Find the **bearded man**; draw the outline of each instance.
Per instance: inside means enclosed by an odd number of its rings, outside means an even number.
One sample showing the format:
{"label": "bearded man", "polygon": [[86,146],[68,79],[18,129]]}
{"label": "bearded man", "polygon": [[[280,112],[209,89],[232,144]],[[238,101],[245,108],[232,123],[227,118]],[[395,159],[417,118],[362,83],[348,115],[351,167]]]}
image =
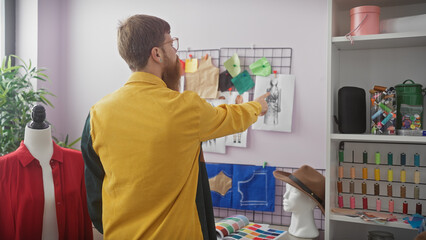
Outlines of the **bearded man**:
{"label": "bearded man", "polygon": [[266,94],[254,101],[242,104],[213,107],[194,92],[186,91],[182,93],[178,92],[181,73],[179,58],[176,54],[178,49],[178,38],[172,38],[170,34],[170,25],[165,21],[157,17],[145,15],[133,15],[118,26],[118,47],[121,57],[126,61],[132,73],[124,86],[104,97],[91,107],[83,132],[81,146],[85,163],[85,177],[87,192],[89,213],[96,228],[104,235],[104,239],[159,239],[163,240],[178,239],[216,239],[210,191],[200,142],[244,131],[267,111]]}

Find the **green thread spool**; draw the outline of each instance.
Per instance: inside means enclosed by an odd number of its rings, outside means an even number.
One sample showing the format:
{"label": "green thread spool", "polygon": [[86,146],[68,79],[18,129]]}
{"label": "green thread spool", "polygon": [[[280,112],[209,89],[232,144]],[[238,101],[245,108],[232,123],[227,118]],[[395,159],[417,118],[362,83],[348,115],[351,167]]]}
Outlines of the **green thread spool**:
{"label": "green thread spool", "polygon": [[380,165],[380,152],[376,152],[375,155],[375,159],[376,165]]}
{"label": "green thread spool", "polygon": [[393,155],[390,151],[388,154],[388,165],[393,165]]}
{"label": "green thread spool", "polygon": [[384,104],[382,103],[379,104],[380,108],[381,108],[388,113],[391,113],[393,111],[391,109]]}
{"label": "green thread spool", "polygon": [[339,162],[343,162],[344,160],[344,150],[339,150]]}
{"label": "green thread spool", "polygon": [[368,163],[368,155],[367,151],[364,151],[363,154],[363,162],[364,164]]}

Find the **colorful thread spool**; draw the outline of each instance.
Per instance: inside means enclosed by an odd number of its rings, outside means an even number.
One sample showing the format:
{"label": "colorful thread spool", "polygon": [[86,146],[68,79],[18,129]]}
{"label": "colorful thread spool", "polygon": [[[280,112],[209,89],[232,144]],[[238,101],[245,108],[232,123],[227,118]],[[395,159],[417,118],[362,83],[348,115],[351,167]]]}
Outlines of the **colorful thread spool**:
{"label": "colorful thread spool", "polygon": [[365,182],[362,182],[362,193],[363,195],[367,194],[367,186]]}
{"label": "colorful thread spool", "polygon": [[352,180],[350,183],[350,193],[353,194],[354,192],[354,183]]}
{"label": "colorful thread spool", "polygon": [[406,198],[406,189],[405,185],[402,185],[400,188],[400,197],[402,198]]}
{"label": "colorful thread spool", "polygon": [[337,181],[337,185],[338,193],[342,193],[342,181]]}
{"label": "colorful thread spool", "polygon": [[344,162],[344,150],[340,149],[339,152],[339,162]]}
{"label": "colorful thread spool", "polygon": [[381,123],[383,126],[390,120],[391,120],[391,119],[393,115],[390,113],[384,118],[386,119],[383,119]]}
{"label": "colorful thread spool", "polygon": [[390,151],[387,156],[388,156],[388,165],[393,165],[393,155]]}
{"label": "colorful thread spool", "polygon": [[339,178],[342,179],[344,175],[344,170],[343,166],[339,166]]}
{"label": "colorful thread spool", "polygon": [[381,104],[380,102],[379,107],[388,113],[391,113],[393,111],[391,109],[384,104],[382,102]]}
{"label": "colorful thread spool", "polygon": [[390,168],[388,171],[388,182],[392,182],[393,180],[393,170]]}
{"label": "colorful thread spool", "polygon": [[405,153],[401,153],[400,158],[401,162],[401,166],[405,166],[406,164],[406,154]]}
{"label": "colorful thread spool", "polygon": [[363,154],[363,162],[364,164],[368,163],[368,155],[367,151],[364,151]]}
{"label": "colorful thread spool", "polygon": [[352,196],[350,198],[350,207],[351,209],[355,209],[355,198],[356,197]]}
{"label": "colorful thread spool", "polygon": [[380,181],[380,170],[381,169],[377,168],[375,170],[375,179],[376,181]]}
{"label": "colorful thread spool", "polygon": [[421,203],[417,203],[416,206],[416,213],[420,215],[422,215],[422,204]]}
{"label": "colorful thread spool", "polygon": [[355,168],[353,165],[351,168],[351,172],[350,170],[351,174],[351,179],[355,179]]}
{"label": "colorful thread spool", "polygon": [[405,183],[406,181],[406,172],[403,168],[400,173],[400,178],[401,182]]}
{"label": "colorful thread spool", "polygon": [[392,197],[392,191],[393,193],[392,189],[392,185],[390,184],[389,184],[387,186],[387,195],[388,197]]}
{"label": "colorful thread spool", "polygon": [[373,120],[380,116],[383,112],[383,111],[384,110],[380,109],[378,111],[371,116],[371,120]]}
{"label": "colorful thread spool", "polygon": [[420,191],[419,193],[419,188],[420,187],[416,186],[414,188],[414,199],[419,199]]}
{"label": "colorful thread spool", "polygon": [[380,152],[376,152],[375,155],[375,161],[376,165],[380,165],[380,161],[381,163],[380,158]]}
{"label": "colorful thread spool", "polygon": [[378,196],[380,193],[380,185],[377,183],[375,183],[374,186],[374,195]]}
{"label": "colorful thread spool", "polygon": [[421,166],[420,165],[420,156],[417,152],[414,156],[414,165],[417,167]]}
{"label": "colorful thread spool", "polygon": [[368,179],[368,168],[364,167],[362,170],[363,175],[363,179],[365,180]]}
{"label": "colorful thread spool", "polygon": [[391,198],[389,201],[389,212],[392,213],[394,212],[394,202]]}
{"label": "colorful thread spool", "polygon": [[379,197],[376,201],[376,211],[381,211],[381,201]]}
{"label": "colorful thread spool", "polygon": [[420,182],[420,173],[417,169],[414,173],[414,183],[419,184]]}
{"label": "colorful thread spool", "polygon": [[338,198],[338,202],[339,208],[343,208],[344,204],[343,203],[343,196],[339,195]]}
{"label": "colorful thread spool", "polygon": [[363,209],[368,209],[368,201],[367,197],[364,196],[362,199],[363,201]]}
{"label": "colorful thread spool", "polygon": [[403,214],[407,214],[408,212],[408,204],[405,200],[403,203]]}

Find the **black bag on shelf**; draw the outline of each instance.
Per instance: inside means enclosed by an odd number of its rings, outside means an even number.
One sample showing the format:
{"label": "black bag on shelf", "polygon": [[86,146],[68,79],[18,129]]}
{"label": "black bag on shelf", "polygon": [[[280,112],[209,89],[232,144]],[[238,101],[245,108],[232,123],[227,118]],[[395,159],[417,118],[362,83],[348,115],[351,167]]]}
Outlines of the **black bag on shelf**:
{"label": "black bag on shelf", "polygon": [[366,129],[366,97],[364,89],[356,87],[341,87],[338,92],[338,117],[336,121],[340,133],[365,133]]}

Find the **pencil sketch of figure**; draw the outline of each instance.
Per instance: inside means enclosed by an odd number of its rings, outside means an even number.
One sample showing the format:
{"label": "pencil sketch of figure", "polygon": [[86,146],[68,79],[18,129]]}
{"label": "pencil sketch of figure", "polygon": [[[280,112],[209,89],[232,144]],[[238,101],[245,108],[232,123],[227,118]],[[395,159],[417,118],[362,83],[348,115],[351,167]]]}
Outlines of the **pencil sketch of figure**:
{"label": "pencil sketch of figure", "polygon": [[281,113],[281,88],[278,88],[278,79],[273,77],[270,81],[270,86],[266,90],[266,92],[270,92],[270,95],[265,99],[268,104],[268,110],[264,117],[264,123],[268,125],[277,125],[278,123],[278,116],[280,111]]}

